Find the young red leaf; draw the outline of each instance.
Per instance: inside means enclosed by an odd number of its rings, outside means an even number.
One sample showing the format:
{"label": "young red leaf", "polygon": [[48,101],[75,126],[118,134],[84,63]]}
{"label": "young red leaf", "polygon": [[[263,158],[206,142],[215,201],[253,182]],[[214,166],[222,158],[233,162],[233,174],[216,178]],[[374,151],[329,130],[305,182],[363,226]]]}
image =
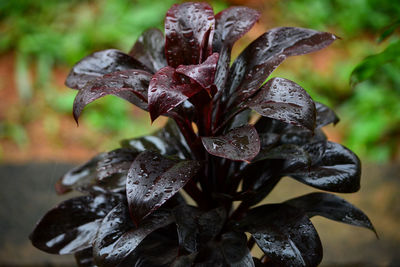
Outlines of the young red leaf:
{"label": "young red leaf", "polygon": [[249,107],[259,113],[260,115],[307,128],[311,131],[313,131],[315,126],[315,106],[313,101],[304,89],[295,83],[289,80],[281,78],[273,78],[261,87],[260,91],[244,105]]}
{"label": "young red leaf", "polygon": [[214,15],[212,7],[206,3],[195,3],[190,2],[186,3],[173,5],[167,12],[165,20],[165,31],[166,39],[165,48],[166,58],[169,66],[176,68],[180,65],[193,65],[201,63],[210,55],[212,50],[211,41],[213,39]]}
{"label": "young red leaf", "polygon": [[206,59],[203,63],[196,65],[180,65],[176,70],[176,72],[184,75],[188,77],[198,83],[201,87],[205,89],[211,94],[211,87],[214,83],[214,78],[219,55],[218,53],[214,53]]}
{"label": "young red leaf", "polygon": [[126,185],[128,203],[132,218],[138,226],[141,220],[157,209],[181,189],[190,179],[194,177],[200,168],[200,163],[197,161],[183,161],[177,163],[171,160],[149,151],[145,151],[138,155],[131,167],[128,174]]}
{"label": "young red leaf", "polygon": [[128,55],[118,50],[114,49],[110,49],[96,52],[84,58],[80,61],[74,65],[67,78],[65,84],[69,87],[73,89],[80,89],[84,87],[87,82],[95,79],[109,73],[131,69],[147,70],[147,68],[141,63],[135,59]]}
{"label": "young red leaf", "polygon": [[201,91],[202,89],[199,85],[189,82],[191,81],[181,74],[177,73],[174,68],[167,66],[158,71],[153,77],[150,82],[148,90],[148,97],[149,109],[152,122],[159,116],[166,113],[171,110],[175,107],[182,103],[190,97]]}
{"label": "young red leaf", "polygon": [[151,74],[147,72],[139,70],[125,70],[127,71],[115,72],[103,76],[90,81],[79,91],[75,98],[73,108],[73,113],[76,123],[80,115],[85,106],[99,98],[112,94],[124,99],[137,106],[147,111],[147,92],[149,83],[151,78]]}
{"label": "young red leaf", "polygon": [[116,195],[103,195],[94,196],[83,196],[70,199],[61,203],[53,209],[48,212],[38,223],[36,227],[29,237],[34,246],[49,253],[58,254],[71,254],[92,246],[92,244],[101,221],[110,210],[122,200]]}
{"label": "young red leaf", "polygon": [[167,65],[165,57],[164,38],[163,33],[159,30],[154,28],[145,31],[138,39],[134,45],[129,53],[129,55],[136,59],[142,63],[154,73]]}
{"label": "young red leaf", "polygon": [[217,71],[215,79],[217,87],[220,91],[224,87],[228,73],[231,55],[231,51],[234,44],[238,39],[251,29],[254,24],[258,21],[260,14],[258,11],[245,7],[231,7],[218,13],[215,17],[215,23],[216,23],[213,41],[213,51],[220,53],[220,56],[217,67]]}
{"label": "young red leaf", "polygon": [[254,94],[272,72],[286,57],[291,56],[300,55],[312,52],[317,51],[327,46],[337,39],[335,35],[325,32],[319,32],[314,30],[291,27],[283,27],[273,29],[262,35],[254,41],[240,54],[231,67],[230,72],[227,94],[231,95],[229,103],[238,103]]}
{"label": "young red leaf", "polygon": [[210,154],[221,157],[226,158],[233,160],[238,160],[242,161],[249,162],[259,153],[260,149],[260,141],[257,132],[253,126],[249,125],[241,126],[230,131],[226,134],[221,136],[215,137],[202,137],[202,142],[205,148]]}

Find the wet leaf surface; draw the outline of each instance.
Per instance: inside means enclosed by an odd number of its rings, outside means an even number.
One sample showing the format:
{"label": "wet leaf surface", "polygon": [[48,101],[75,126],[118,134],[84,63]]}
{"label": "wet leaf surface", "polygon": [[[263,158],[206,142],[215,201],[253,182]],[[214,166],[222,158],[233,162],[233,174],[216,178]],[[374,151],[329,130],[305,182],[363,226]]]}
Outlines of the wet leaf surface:
{"label": "wet leaf surface", "polygon": [[175,107],[182,103],[190,97],[201,91],[203,89],[198,85],[190,82],[187,78],[180,74],[176,72],[174,68],[167,66],[158,71],[153,77],[150,82],[148,93],[148,99],[150,115],[153,122],[158,116],[166,113],[171,110]]}
{"label": "wet leaf surface", "polygon": [[291,27],[283,27],[279,28],[275,28],[267,32],[251,43],[238,57],[234,62],[230,70],[228,89],[229,96],[234,93],[234,96],[230,98],[230,104],[234,101],[238,103],[254,94],[272,72],[286,57],[291,56],[300,55],[312,52],[317,51],[327,46],[337,39],[335,35],[325,32],[319,32],[314,30]]}
{"label": "wet leaf surface", "polygon": [[167,65],[165,57],[164,38],[163,33],[158,29],[153,28],[145,31],[137,40],[129,53],[129,55],[136,59],[142,63],[150,70],[154,73]]}
{"label": "wet leaf surface", "polygon": [[247,106],[254,110],[261,115],[295,125],[304,127],[312,131],[315,129],[315,106],[311,98],[305,90],[295,83],[289,80],[281,78],[273,78],[267,82],[254,97],[244,105]]}
{"label": "wet leaf surface", "polygon": [[314,227],[308,217],[303,213],[295,208],[285,204],[270,204],[257,207],[249,211],[245,218],[239,222],[239,228],[251,233],[257,244],[267,256],[279,265],[286,266],[316,266],[322,261],[322,246],[318,235]]}
{"label": "wet leaf surface", "polygon": [[252,160],[258,153],[260,149],[260,141],[257,132],[253,126],[249,125],[241,126],[230,131],[226,134],[221,136],[215,137],[202,137],[202,142],[205,148],[210,154],[221,157],[226,158],[233,160],[239,160],[248,162]]}
{"label": "wet leaf surface", "polygon": [[255,267],[250,251],[247,246],[247,240],[246,235],[242,232],[229,232],[222,234],[221,249],[229,266],[234,267]]}
{"label": "wet leaf surface", "polygon": [[175,71],[186,76],[198,83],[201,87],[205,89],[211,94],[211,87],[214,83],[214,78],[219,55],[218,53],[214,53],[206,59],[203,63],[196,65],[180,65]]}
{"label": "wet leaf surface", "polygon": [[319,128],[332,123],[335,125],[339,122],[339,119],[335,112],[324,104],[317,102],[313,102],[315,103],[316,111],[316,128]]}
{"label": "wet leaf surface", "polygon": [[141,242],[147,236],[154,231],[173,222],[172,217],[170,212],[166,210],[160,210],[148,217],[148,219],[142,221],[140,225],[136,227],[131,219],[127,205],[122,202],[109,212],[102,222],[97,233],[93,246],[93,253],[96,264],[100,266],[116,266],[128,256]]}
{"label": "wet leaf surface", "polygon": [[75,89],[80,89],[84,87],[87,82],[95,79],[109,73],[120,71],[128,70],[130,69],[147,70],[145,66],[141,63],[130,56],[118,50],[114,49],[109,49],[97,52],[96,52],[84,58],[80,61],[74,65],[67,78],[65,84],[69,87]]}
{"label": "wet leaf surface", "polygon": [[147,111],[147,94],[149,83],[151,78],[151,74],[147,72],[138,70],[125,70],[127,71],[115,72],[108,74],[90,81],[79,91],[75,98],[73,108],[73,114],[76,122],[77,121],[82,111],[86,105],[102,97],[109,95],[114,95],[126,100],[131,103]]}
{"label": "wet leaf surface", "polygon": [[165,31],[166,39],[165,46],[166,58],[169,66],[176,68],[180,65],[194,65],[203,62],[211,53],[212,48],[211,43],[213,35],[213,28],[215,23],[213,9],[206,3],[184,3],[179,5],[173,5],[167,12],[165,20]]}
{"label": "wet leaf surface", "polygon": [[70,254],[75,253],[87,248],[91,247],[101,221],[113,207],[121,201],[122,197],[117,195],[108,195],[105,194],[96,196],[83,196],[70,199],[61,203],[56,207],[49,211],[38,223],[30,236],[30,240],[34,246],[46,252],[56,254]]}
{"label": "wet leaf surface", "polygon": [[198,236],[199,232],[198,225],[198,220],[201,214],[201,212],[197,208],[190,206],[186,205],[177,206],[173,211],[174,216],[177,228],[178,235],[179,245],[187,251],[192,253],[197,251],[198,247]]}
{"label": "wet leaf surface", "polygon": [[308,168],[300,168],[287,173],[289,175],[301,182],[319,189],[335,192],[345,193],[349,193],[358,191],[360,187],[361,164],[357,156],[352,152],[343,146],[332,142],[327,142],[325,151],[318,163]]}
{"label": "wet leaf surface", "polygon": [[217,67],[217,72],[215,76],[216,85],[220,91],[224,88],[228,74],[232,48],[235,42],[247,32],[248,32],[259,18],[261,14],[257,11],[246,7],[231,7],[218,13],[215,17],[215,29],[213,41],[213,51],[220,53],[220,56]]}
{"label": "wet leaf surface", "polygon": [[81,251],[76,252],[74,255],[76,262],[77,266],[80,267],[96,267],[96,266],[93,259],[93,252],[92,254],[93,248],[91,247],[88,248]]}
{"label": "wet leaf surface", "polygon": [[86,163],[73,169],[60,178],[56,185],[56,189],[59,194],[62,194],[74,190],[85,192],[117,192],[125,189],[125,184],[126,176],[130,166],[138,153],[132,149],[123,148],[100,154]]}
{"label": "wet leaf surface", "polygon": [[128,174],[126,188],[129,207],[132,217],[136,224],[140,224],[140,221],[158,208],[175,194],[192,178],[196,175],[200,168],[200,163],[197,161],[187,161],[175,162],[153,152],[145,151],[138,155],[131,167]]}
{"label": "wet leaf surface", "polygon": [[376,234],[376,232],[371,222],[367,216],[359,209],[354,206],[342,198],[338,196],[332,194],[319,192],[320,193],[312,193],[289,200],[284,202],[292,206],[302,210],[310,217],[318,215],[337,221],[356,226],[364,227],[371,230]]}

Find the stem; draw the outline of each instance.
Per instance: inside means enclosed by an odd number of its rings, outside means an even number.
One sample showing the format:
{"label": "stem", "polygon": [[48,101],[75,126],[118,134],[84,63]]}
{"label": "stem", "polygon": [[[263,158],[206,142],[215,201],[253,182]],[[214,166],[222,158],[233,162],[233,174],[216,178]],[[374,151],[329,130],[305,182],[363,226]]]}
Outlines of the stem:
{"label": "stem", "polygon": [[255,244],[255,240],[251,235],[250,238],[247,243],[247,246],[250,251],[251,251],[253,247]]}
{"label": "stem", "polygon": [[235,113],[230,114],[228,118],[224,121],[213,131],[213,135],[215,135],[219,133],[223,128],[224,127],[225,127],[228,122],[232,119],[239,113],[246,109],[245,107],[241,107],[241,108],[234,112]]}
{"label": "stem", "polygon": [[240,220],[244,215],[247,211],[249,207],[243,200],[239,206],[232,214],[230,217],[230,220]]}
{"label": "stem", "polygon": [[204,210],[207,209],[208,205],[207,201],[204,197],[203,193],[202,192],[197,186],[193,178],[185,185],[184,189],[187,193],[197,204],[199,208]]}

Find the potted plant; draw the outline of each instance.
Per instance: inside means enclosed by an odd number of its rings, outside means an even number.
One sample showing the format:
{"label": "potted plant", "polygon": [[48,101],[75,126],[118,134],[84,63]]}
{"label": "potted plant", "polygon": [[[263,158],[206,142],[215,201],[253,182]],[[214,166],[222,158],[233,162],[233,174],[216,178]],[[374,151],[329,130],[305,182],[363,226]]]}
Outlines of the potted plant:
{"label": "potted plant", "polygon": [[[34,246],[46,252],[60,254],[75,254],[78,266],[317,266],[322,260],[322,245],[310,217],[318,215],[342,222],[375,230],[364,213],[340,197],[324,192],[313,193],[276,204],[258,205],[268,195],[283,176],[289,176],[300,182],[325,191],[345,193],[356,192],[360,186],[360,162],[356,155],[342,145],[328,141],[320,127],[339,121],[334,112],[322,104],[314,102],[302,87],[290,80],[275,77],[265,81],[286,57],[309,53],[324,48],[337,39],[334,34],[301,28],[285,27],[272,29],[255,40],[230,64],[232,47],[259,19],[261,13],[246,7],[231,7],[215,15],[211,7],[205,3],[184,3],[170,7],[165,17],[165,35],[157,29],[151,29],[143,33],[128,54],[113,49],[97,52],[83,59],[74,66],[66,80],[66,86],[79,90],[72,109],[76,122],[86,104],[106,95],[116,95],[149,112],[153,121],[161,115],[169,117],[168,123],[153,135],[121,141],[121,148],[101,154],[64,175],[56,185],[57,192],[63,194],[74,189],[84,194],[63,202],[46,214],[38,223],[30,238]],[[255,243],[266,254],[261,259],[253,258],[250,252]],[[191,206],[182,196],[182,190],[196,203]],[[253,114],[260,114],[257,121]]]}

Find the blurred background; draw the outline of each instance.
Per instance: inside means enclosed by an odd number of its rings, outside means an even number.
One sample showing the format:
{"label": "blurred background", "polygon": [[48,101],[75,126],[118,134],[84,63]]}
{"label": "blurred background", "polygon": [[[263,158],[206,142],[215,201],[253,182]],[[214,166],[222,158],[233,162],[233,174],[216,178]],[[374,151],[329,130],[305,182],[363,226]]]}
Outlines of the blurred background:
{"label": "blurred background", "polygon": [[[162,29],[165,12],[176,0],[60,0],[56,1],[32,0],[0,0],[0,241],[0,266],[67,266],[72,264],[72,257],[51,257],[32,248],[27,238],[35,223],[46,211],[62,199],[53,193],[53,185],[59,176],[75,164],[82,163],[99,152],[116,148],[120,139],[143,135],[151,132],[162,125],[162,120],[158,120],[151,127],[149,115],[116,97],[105,97],[86,107],[78,128],[72,118],[72,104],[76,91],[64,87],[64,81],[72,65],[85,56],[97,50],[115,48],[128,52],[136,39],[146,28],[155,27]],[[269,29],[278,26],[297,26],[332,32],[342,38],[320,52],[287,59],[272,75],[291,79],[307,90],[314,99],[328,105],[336,111],[341,119],[338,125],[325,127],[330,140],[342,143],[357,153],[364,163],[361,192],[343,197],[361,208],[368,214],[380,235],[380,240],[376,240],[373,234],[365,230],[316,218],[315,222],[326,251],[323,266],[400,266],[400,234],[399,229],[400,216],[400,2],[391,0],[246,0],[219,0],[210,2],[216,13],[232,5],[246,5],[262,12],[261,21],[234,46],[234,57],[250,42]],[[268,202],[280,201],[311,191],[298,183],[284,178]]]}

